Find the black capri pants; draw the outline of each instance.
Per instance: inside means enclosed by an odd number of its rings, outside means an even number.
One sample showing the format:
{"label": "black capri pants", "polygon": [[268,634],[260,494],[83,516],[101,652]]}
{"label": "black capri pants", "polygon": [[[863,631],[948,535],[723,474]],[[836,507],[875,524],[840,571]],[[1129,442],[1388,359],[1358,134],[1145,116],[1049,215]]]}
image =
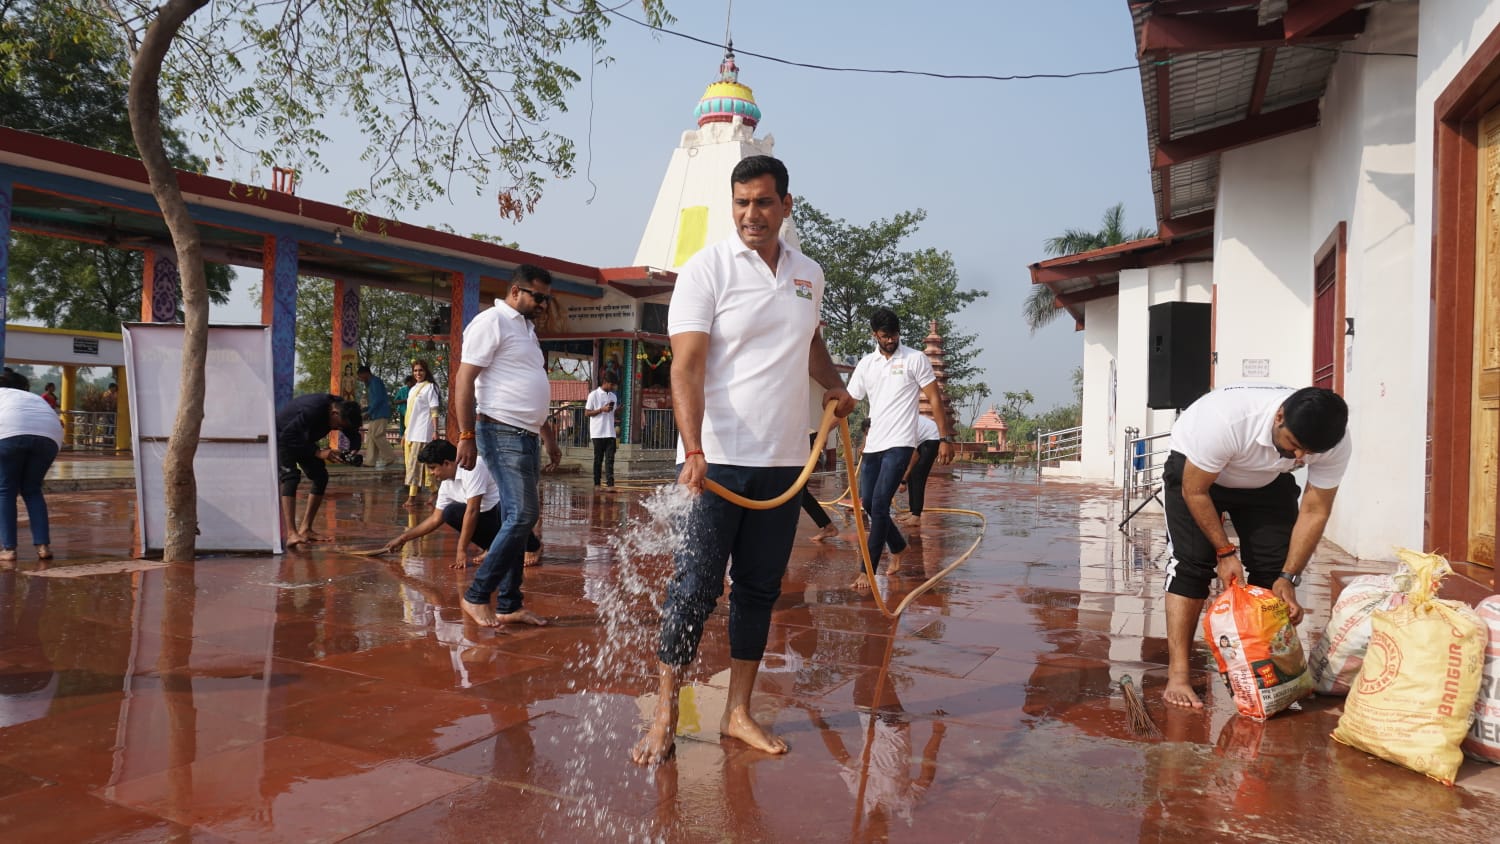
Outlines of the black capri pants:
{"label": "black capri pants", "polygon": [[329,474],[324,461],[313,452],[295,452],[285,449],[278,449],[280,493],[282,497],[295,497],[302,475],[305,474],[311,483],[311,495],[323,495],[328,484]]}
{"label": "black capri pants", "polygon": [[[729,632],[732,659],[760,661],[764,653],[773,606],[781,593],[781,585],[795,537],[799,507],[795,496],[774,510],[752,510],[735,505],[707,490],[697,496],[679,532],[680,542],[674,557],[675,568],[662,609],[662,623],[658,658],[666,665],[681,666],[690,663],[696,655],[705,622],[723,591],[726,565],[732,557]],[[776,497],[789,489],[799,476],[802,467],[746,467],[709,464],[706,476],[743,497],[762,500]]]}
{"label": "black capri pants", "polygon": [[[1299,488],[1290,473],[1283,473],[1265,487],[1246,489],[1211,485],[1209,493],[1218,514],[1228,513],[1237,533],[1241,559],[1246,571],[1246,579],[1253,585],[1270,588],[1283,568],[1288,553],[1291,533],[1299,512]],[[1182,493],[1182,483],[1186,457],[1175,450],[1169,455],[1163,470],[1164,493],[1169,545],[1169,558],[1166,575],[1166,592],[1193,599],[1208,598],[1210,584],[1217,575],[1217,549],[1206,537],[1189,511]]]}

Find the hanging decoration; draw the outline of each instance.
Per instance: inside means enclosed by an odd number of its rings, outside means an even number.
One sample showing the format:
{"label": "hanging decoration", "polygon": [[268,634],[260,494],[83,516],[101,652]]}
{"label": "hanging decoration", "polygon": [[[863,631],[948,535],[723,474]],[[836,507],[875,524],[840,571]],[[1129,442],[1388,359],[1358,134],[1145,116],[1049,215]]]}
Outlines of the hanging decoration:
{"label": "hanging decoration", "polygon": [[653,361],[650,356],[645,343],[641,344],[638,349],[636,359],[651,369],[655,369],[666,363],[670,362],[672,356],[670,347],[663,348],[661,356]]}

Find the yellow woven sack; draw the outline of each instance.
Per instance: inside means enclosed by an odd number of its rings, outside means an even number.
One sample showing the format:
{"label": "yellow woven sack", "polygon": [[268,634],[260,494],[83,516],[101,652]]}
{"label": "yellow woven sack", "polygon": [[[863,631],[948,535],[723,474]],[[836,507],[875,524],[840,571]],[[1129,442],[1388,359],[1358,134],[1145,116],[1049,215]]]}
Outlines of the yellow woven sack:
{"label": "yellow woven sack", "polygon": [[1481,676],[1487,632],[1478,615],[1465,604],[1434,598],[1439,580],[1452,571],[1443,557],[1403,550],[1397,553],[1414,575],[1405,605],[1373,614],[1371,640],[1364,662],[1349,694],[1333,738],[1451,785],[1462,761],[1460,745],[1466,735]]}

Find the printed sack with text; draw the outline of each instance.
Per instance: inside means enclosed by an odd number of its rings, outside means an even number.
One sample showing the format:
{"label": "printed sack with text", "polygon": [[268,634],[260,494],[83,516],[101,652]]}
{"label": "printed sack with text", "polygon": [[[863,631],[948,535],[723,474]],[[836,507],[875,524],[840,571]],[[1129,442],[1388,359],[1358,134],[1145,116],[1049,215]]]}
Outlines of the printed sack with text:
{"label": "printed sack with text", "polygon": [[1227,589],[1210,603],[1204,623],[1204,634],[1219,670],[1232,694],[1239,714],[1262,722],[1312,692],[1312,681],[1295,628],[1291,622],[1287,605],[1269,590],[1233,580]]}
{"label": "printed sack with text", "polygon": [[1485,599],[1478,604],[1477,612],[1487,628],[1488,640],[1479,691],[1474,711],[1474,718],[1462,747],[1463,751],[1472,758],[1500,764],[1500,594]]}
{"label": "printed sack with text", "polygon": [[1410,573],[1404,569],[1394,575],[1369,575],[1357,577],[1349,582],[1332,608],[1330,620],[1324,633],[1313,645],[1309,658],[1309,667],[1312,674],[1314,692],[1327,695],[1346,695],[1359,672],[1370,640],[1372,614],[1378,610],[1389,610],[1404,603],[1410,584]]}
{"label": "printed sack with text", "polygon": [[1372,614],[1372,637],[1361,670],[1349,693],[1333,739],[1365,751],[1451,785],[1463,758],[1460,746],[1468,730],[1482,674],[1482,661],[1487,637],[1484,625],[1475,611],[1463,603],[1435,598],[1438,581],[1451,571],[1443,557],[1403,550],[1397,553],[1412,572],[1412,586],[1404,605]]}

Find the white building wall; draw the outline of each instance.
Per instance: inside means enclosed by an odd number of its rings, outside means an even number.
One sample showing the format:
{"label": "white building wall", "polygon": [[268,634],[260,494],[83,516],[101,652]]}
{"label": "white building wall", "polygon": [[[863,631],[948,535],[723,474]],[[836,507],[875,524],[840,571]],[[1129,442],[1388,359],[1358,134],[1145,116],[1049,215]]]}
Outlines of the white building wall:
{"label": "white building wall", "polygon": [[1312,335],[1312,253],[1317,244],[1309,245],[1309,161],[1314,133],[1307,131],[1224,153],[1220,160],[1220,178],[1216,213],[1213,275],[1217,293],[1213,382],[1218,387],[1246,380],[1267,380],[1301,386],[1311,381]]}
{"label": "white building wall", "polygon": [[[1311,200],[1306,263],[1310,270],[1317,250],[1341,220],[1347,223],[1345,315],[1354,320],[1355,335],[1345,337],[1344,395],[1350,406],[1354,452],[1326,536],[1361,558],[1392,559],[1395,546],[1419,547],[1423,540],[1425,500],[1425,453],[1430,297],[1427,281],[1415,281],[1413,242],[1416,188],[1415,127],[1416,63],[1407,57],[1343,55],[1331,75],[1311,156]],[[1417,52],[1417,4],[1384,4],[1374,7],[1365,33],[1357,43],[1361,51],[1395,53]]]}
{"label": "white building wall", "polygon": [[1084,373],[1082,418],[1083,434],[1080,472],[1083,477],[1095,479],[1112,479],[1119,473],[1115,466],[1122,459],[1117,456],[1123,429],[1117,422],[1116,394],[1110,384],[1117,376],[1119,306],[1117,296],[1088,302],[1084,306],[1084,343],[1083,366]]}

